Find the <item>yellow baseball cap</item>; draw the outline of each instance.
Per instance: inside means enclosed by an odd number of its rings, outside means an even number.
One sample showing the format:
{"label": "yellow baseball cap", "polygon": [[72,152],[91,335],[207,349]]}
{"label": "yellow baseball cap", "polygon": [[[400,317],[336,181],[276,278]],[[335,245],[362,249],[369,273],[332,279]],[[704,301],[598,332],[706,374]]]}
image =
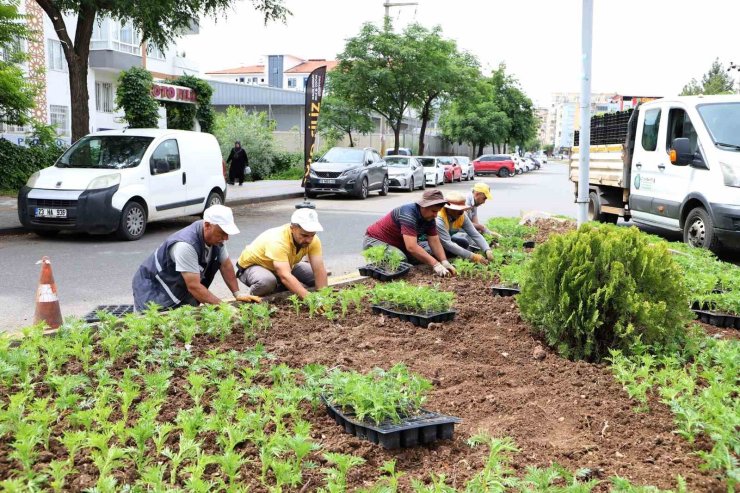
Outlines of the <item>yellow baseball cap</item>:
{"label": "yellow baseball cap", "polygon": [[490,189],[490,188],[487,184],[483,183],[477,183],[473,186],[472,191],[477,192],[483,193],[488,200],[492,200],[492,195]]}

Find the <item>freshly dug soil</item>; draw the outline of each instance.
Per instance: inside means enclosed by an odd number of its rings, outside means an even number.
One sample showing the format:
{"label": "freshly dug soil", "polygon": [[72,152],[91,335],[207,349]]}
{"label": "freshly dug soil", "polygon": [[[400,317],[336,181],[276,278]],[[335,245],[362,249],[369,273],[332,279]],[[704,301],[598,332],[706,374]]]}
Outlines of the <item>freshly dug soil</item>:
{"label": "freshly dug soil", "polygon": [[431,285],[457,292],[457,315],[454,321],[424,329],[390,318],[353,313],[341,321],[329,322],[321,318],[308,319],[304,313],[297,315],[284,305],[270,332],[259,337],[280,362],[299,367],[312,362],[365,372],[374,367],[388,368],[399,361],[433,381],[434,388],[426,408],[459,417],[465,421],[457,426],[454,440],[420,448],[389,451],[345,433],[321,410],[310,418],[323,448],[364,456],[368,462],[350,475],[352,486],[366,486],[377,478],[377,466],[395,457],[398,469],[406,472],[409,477],[427,477],[429,472],[444,473],[459,487],[481,468],[487,452],[466,446],[465,440],[478,431],[514,438],[521,452],[514,457],[514,468],[522,474],[527,466],[547,466],[554,462],[573,470],[591,468],[597,477],[623,476],[638,484],[650,484],[663,488],[676,488],[675,475],[683,475],[692,491],[725,491],[724,483],[713,474],[699,471],[700,462],[687,442],[675,435],[671,411],[656,400],[650,401],[650,412],[635,412],[636,403],[631,401],[606,366],[564,360],[533,338],[521,318],[514,298],[493,297],[482,281],[462,279],[435,279],[423,268],[415,267],[407,281]]}

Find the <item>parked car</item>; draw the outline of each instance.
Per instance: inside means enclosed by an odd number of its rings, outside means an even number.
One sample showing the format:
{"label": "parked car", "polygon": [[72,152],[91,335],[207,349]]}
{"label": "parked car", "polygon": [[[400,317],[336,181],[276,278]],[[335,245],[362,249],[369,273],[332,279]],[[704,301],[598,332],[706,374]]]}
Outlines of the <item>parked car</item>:
{"label": "parked car", "polygon": [[442,165],[444,169],[444,173],[445,181],[451,183],[455,181],[462,181],[462,170],[455,157],[451,157],[443,156],[441,157],[437,157],[437,161]]}
{"label": "parked car", "polygon": [[407,156],[388,156],[385,160],[388,167],[389,184],[390,188],[404,189],[410,192],[418,188],[421,189],[426,189],[426,180],[424,168],[419,161],[415,157]]}
{"label": "parked car", "polygon": [[224,203],[226,188],[221,152],[215,137],[207,133],[162,129],[128,129],[98,132],[85,136],[72,145],[52,166],[34,173],[18,194],[18,212],[21,223],[27,228],[45,237],[66,230],[105,234],[115,231],[122,240],[137,240],[143,236],[148,223],[188,215],[200,214],[211,205]]}
{"label": "parked car", "polygon": [[531,160],[536,170],[541,168],[541,163],[539,159],[534,157],[531,157],[527,159],[529,159]]}
{"label": "parked car", "polygon": [[307,196],[312,198],[321,193],[335,193],[355,196],[360,199],[366,199],[370,191],[378,191],[381,196],[387,195],[389,188],[388,168],[385,161],[376,150],[371,148],[333,147],[320,158],[312,164],[309,176],[305,186]]}
{"label": "parked car", "polygon": [[436,157],[430,156],[418,156],[417,159],[422,165],[424,167],[426,184],[434,186],[440,185],[444,185],[445,179],[444,172],[444,168],[439,162]]}
{"label": "parked car", "polygon": [[395,149],[390,149],[386,150],[386,156],[398,155],[401,156],[410,156],[414,153],[408,148],[399,147],[398,152],[395,151]]}
{"label": "parked car", "polygon": [[500,177],[508,177],[516,174],[516,169],[515,164],[511,157],[506,155],[486,154],[487,155],[482,155],[473,161],[474,175],[494,174]]}
{"label": "parked car", "polygon": [[517,156],[514,155],[510,157],[515,164],[516,172],[516,174],[522,174],[527,172],[528,171],[521,159]]}
{"label": "parked car", "polygon": [[547,164],[547,155],[543,153],[535,156],[536,159],[542,164]]}
{"label": "parked car", "polygon": [[536,168],[534,161],[531,158],[527,157],[520,158],[527,172],[529,172],[535,170]]}
{"label": "parked car", "polygon": [[457,159],[462,171],[463,180],[467,181],[474,179],[474,170],[472,164],[470,160],[467,156],[452,156]]}

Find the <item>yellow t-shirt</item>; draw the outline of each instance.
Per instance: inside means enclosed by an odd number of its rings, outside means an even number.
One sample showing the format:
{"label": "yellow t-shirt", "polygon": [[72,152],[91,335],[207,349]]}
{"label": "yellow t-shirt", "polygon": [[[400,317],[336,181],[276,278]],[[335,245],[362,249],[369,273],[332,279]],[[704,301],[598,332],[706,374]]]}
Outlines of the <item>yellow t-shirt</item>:
{"label": "yellow t-shirt", "polygon": [[291,269],[307,255],[313,256],[322,254],[320,238],[316,235],[308,247],[297,250],[290,230],[290,223],[285,225],[267,230],[254,239],[252,243],[245,247],[238,260],[238,264],[242,269],[256,264],[274,272],[274,262],[288,262]]}

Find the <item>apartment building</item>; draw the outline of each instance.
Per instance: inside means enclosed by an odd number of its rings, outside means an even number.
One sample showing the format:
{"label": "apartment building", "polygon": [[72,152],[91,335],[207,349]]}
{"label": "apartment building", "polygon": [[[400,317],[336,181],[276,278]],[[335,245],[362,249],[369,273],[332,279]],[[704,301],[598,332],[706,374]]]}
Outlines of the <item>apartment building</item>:
{"label": "apartment building", "polygon": [[[314,59],[307,60],[291,55],[266,55],[261,63],[255,65],[243,66],[206,72],[205,77],[215,81],[257,85],[290,90],[303,91],[308,77],[313,70],[323,65],[327,66],[327,70],[333,69],[337,64],[336,60]],[[265,58],[268,63],[263,63]]]}

